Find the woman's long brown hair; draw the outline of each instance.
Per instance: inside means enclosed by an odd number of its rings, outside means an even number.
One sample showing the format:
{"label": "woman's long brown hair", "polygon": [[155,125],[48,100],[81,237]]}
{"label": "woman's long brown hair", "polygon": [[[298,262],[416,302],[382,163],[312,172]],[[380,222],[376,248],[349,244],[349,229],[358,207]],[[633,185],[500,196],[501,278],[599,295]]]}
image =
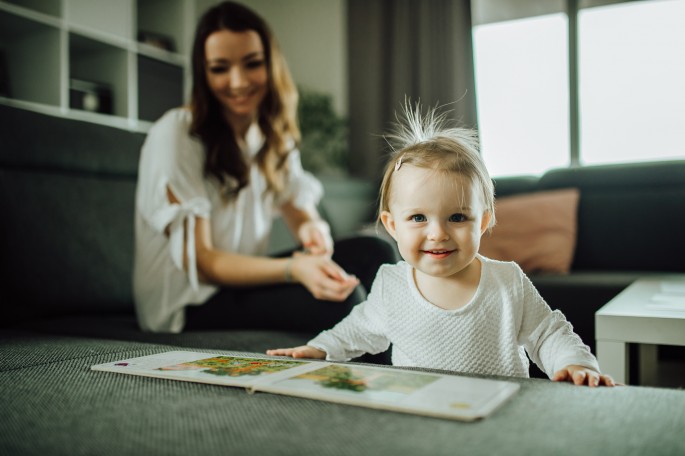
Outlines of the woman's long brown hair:
{"label": "woman's long brown hair", "polygon": [[263,19],[247,7],[234,2],[223,2],[209,9],[201,18],[196,29],[192,53],[192,63],[193,83],[191,101],[192,120],[190,134],[199,138],[205,146],[205,175],[215,177],[228,197],[236,196],[240,190],[249,184],[249,166],[239,148],[232,128],[228,127],[222,113],[222,107],[210,90],[206,76],[205,42],[212,33],[222,30],[238,32],[254,30],[260,37],[264,50],[268,76],[268,86],[267,93],[258,110],[257,122],[265,138],[265,144],[256,157],[259,168],[266,177],[269,190],[280,191],[283,187],[283,176],[287,170],[286,161],[290,139],[298,144],[301,139],[297,121],[297,111],[298,93],[283,57],[269,27]]}

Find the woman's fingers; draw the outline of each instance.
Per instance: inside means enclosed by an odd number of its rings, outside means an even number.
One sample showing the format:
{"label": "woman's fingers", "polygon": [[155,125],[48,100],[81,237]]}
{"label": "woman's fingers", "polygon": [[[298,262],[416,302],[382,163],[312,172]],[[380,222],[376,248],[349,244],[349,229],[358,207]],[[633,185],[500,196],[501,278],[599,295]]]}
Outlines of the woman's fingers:
{"label": "woman's fingers", "polygon": [[294,254],[293,257],[295,261],[293,264],[293,276],[309,290],[315,298],[323,300],[336,301],[343,301],[348,297],[359,283],[359,281],[356,277],[348,275],[344,270],[327,256],[319,255]]}

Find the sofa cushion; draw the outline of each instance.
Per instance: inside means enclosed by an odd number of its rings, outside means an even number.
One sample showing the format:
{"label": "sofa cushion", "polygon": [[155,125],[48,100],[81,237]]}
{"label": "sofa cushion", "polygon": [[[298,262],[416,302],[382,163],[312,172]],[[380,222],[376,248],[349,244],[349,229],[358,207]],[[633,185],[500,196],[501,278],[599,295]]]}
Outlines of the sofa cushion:
{"label": "sofa cushion", "polygon": [[547,272],[568,273],[570,268],[576,243],[576,217],[579,194],[576,188],[551,191],[530,193],[500,198],[496,200],[496,224],[490,233],[486,233],[481,240],[480,253],[487,257],[504,261],[516,261],[526,273],[543,271]]}
{"label": "sofa cushion", "polygon": [[0,224],[0,273],[2,277],[0,296],[4,302],[12,302],[3,311],[2,326],[37,316],[61,315],[76,311],[92,311],[133,310],[131,294],[131,279],[134,199],[139,151],[144,139],[143,134],[90,123],[64,119],[0,105],[0,195],[0,212],[9,218],[7,223]]}
{"label": "sofa cushion", "polygon": [[[248,351],[262,353],[268,349],[299,346],[305,344],[317,334],[317,332],[298,331],[281,329],[258,329],[198,330],[186,331],[177,334],[144,332],[139,329],[134,315],[127,313],[115,314],[80,313],[75,315],[52,318],[35,319],[17,326],[20,330],[36,333],[42,336],[47,335],[105,339],[124,341],[135,341],[143,343],[166,344],[198,349],[218,349]],[[376,355],[364,354],[357,361],[379,364],[390,364],[390,350]]]}
{"label": "sofa cushion", "polygon": [[4,167],[54,170],[134,177],[137,172],[140,149],[145,138],[145,133],[129,131],[103,125],[52,116],[0,104],[0,136],[2,143],[0,150],[0,166]]}
{"label": "sofa cushion", "polygon": [[133,247],[133,225],[131,220],[134,206],[135,181],[130,179],[94,177],[87,174],[0,169],[0,212],[11,215],[10,222],[0,225],[0,272],[3,278],[3,294],[14,306],[7,308],[3,321],[8,322],[40,316],[64,314],[76,311],[92,311],[133,310],[131,292],[131,271]]}
{"label": "sofa cushion", "polygon": [[539,177],[530,175],[524,175],[520,176],[510,176],[497,178],[493,179],[496,198],[518,194],[534,192],[538,190],[538,185]]}
{"label": "sofa cushion", "polygon": [[580,198],[578,210],[578,240],[572,270],[640,271],[685,271],[685,237],[683,233],[685,221],[685,160],[583,167],[551,170],[540,177],[540,189],[559,189],[573,186],[580,189]]}
{"label": "sofa cushion", "polygon": [[268,349],[303,345],[317,334],[314,333],[279,330],[260,330],[256,329],[244,330],[237,329],[225,330],[203,330],[187,331],[177,334],[144,332],[139,329],[134,314],[113,314],[103,315],[82,313],[78,315],[40,319],[23,324],[19,329],[47,335],[57,335],[86,338],[92,338],[160,344],[167,344],[198,349],[203,348],[263,352]]}

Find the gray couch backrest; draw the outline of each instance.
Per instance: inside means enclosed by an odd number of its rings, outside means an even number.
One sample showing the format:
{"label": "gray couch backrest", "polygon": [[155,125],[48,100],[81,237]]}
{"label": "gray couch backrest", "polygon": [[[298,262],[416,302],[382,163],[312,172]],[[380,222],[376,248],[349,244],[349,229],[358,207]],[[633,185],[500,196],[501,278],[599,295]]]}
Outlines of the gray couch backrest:
{"label": "gray couch backrest", "polygon": [[572,269],[577,270],[650,271],[685,271],[685,160],[552,169],[538,179],[527,177],[502,178],[495,182],[499,197],[518,193],[574,187],[580,190],[578,213],[578,239]]}
{"label": "gray couch backrest", "polygon": [[580,189],[578,237],[584,241],[577,245],[573,267],[579,269],[665,271],[685,271],[685,161],[674,161],[577,168],[552,171],[543,176],[540,183],[542,188],[561,188],[573,185]]}
{"label": "gray couch backrest", "polygon": [[146,135],[110,127],[51,116],[0,105],[0,210],[4,220],[0,227],[0,297],[3,303],[3,321],[9,323],[28,318],[77,312],[91,312],[132,311],[131,281],[134,199],[139,151]]}

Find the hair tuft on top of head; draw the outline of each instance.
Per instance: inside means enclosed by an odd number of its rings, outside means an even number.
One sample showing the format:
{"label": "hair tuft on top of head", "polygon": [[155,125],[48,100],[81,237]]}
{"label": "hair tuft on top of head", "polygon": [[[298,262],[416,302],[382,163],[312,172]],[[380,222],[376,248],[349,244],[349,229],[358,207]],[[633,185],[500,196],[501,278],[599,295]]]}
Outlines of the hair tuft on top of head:
{"label": "hair tuft on top of head", "polygon": [[400,113],[396,113],[396,121],[393,130],[388,134],[384,135],[384,139],[390,147],[392,156],[398,155],[403,149],[439,138],[446,138],[460,141],[474,150],[478,150],[478,133],[474,130],[466,128],[448,126],[448,114],[452,111],[443,109],[445,105],[437,105],[427,109],[425,113],[420,101],[413,103],[406,97]]}

